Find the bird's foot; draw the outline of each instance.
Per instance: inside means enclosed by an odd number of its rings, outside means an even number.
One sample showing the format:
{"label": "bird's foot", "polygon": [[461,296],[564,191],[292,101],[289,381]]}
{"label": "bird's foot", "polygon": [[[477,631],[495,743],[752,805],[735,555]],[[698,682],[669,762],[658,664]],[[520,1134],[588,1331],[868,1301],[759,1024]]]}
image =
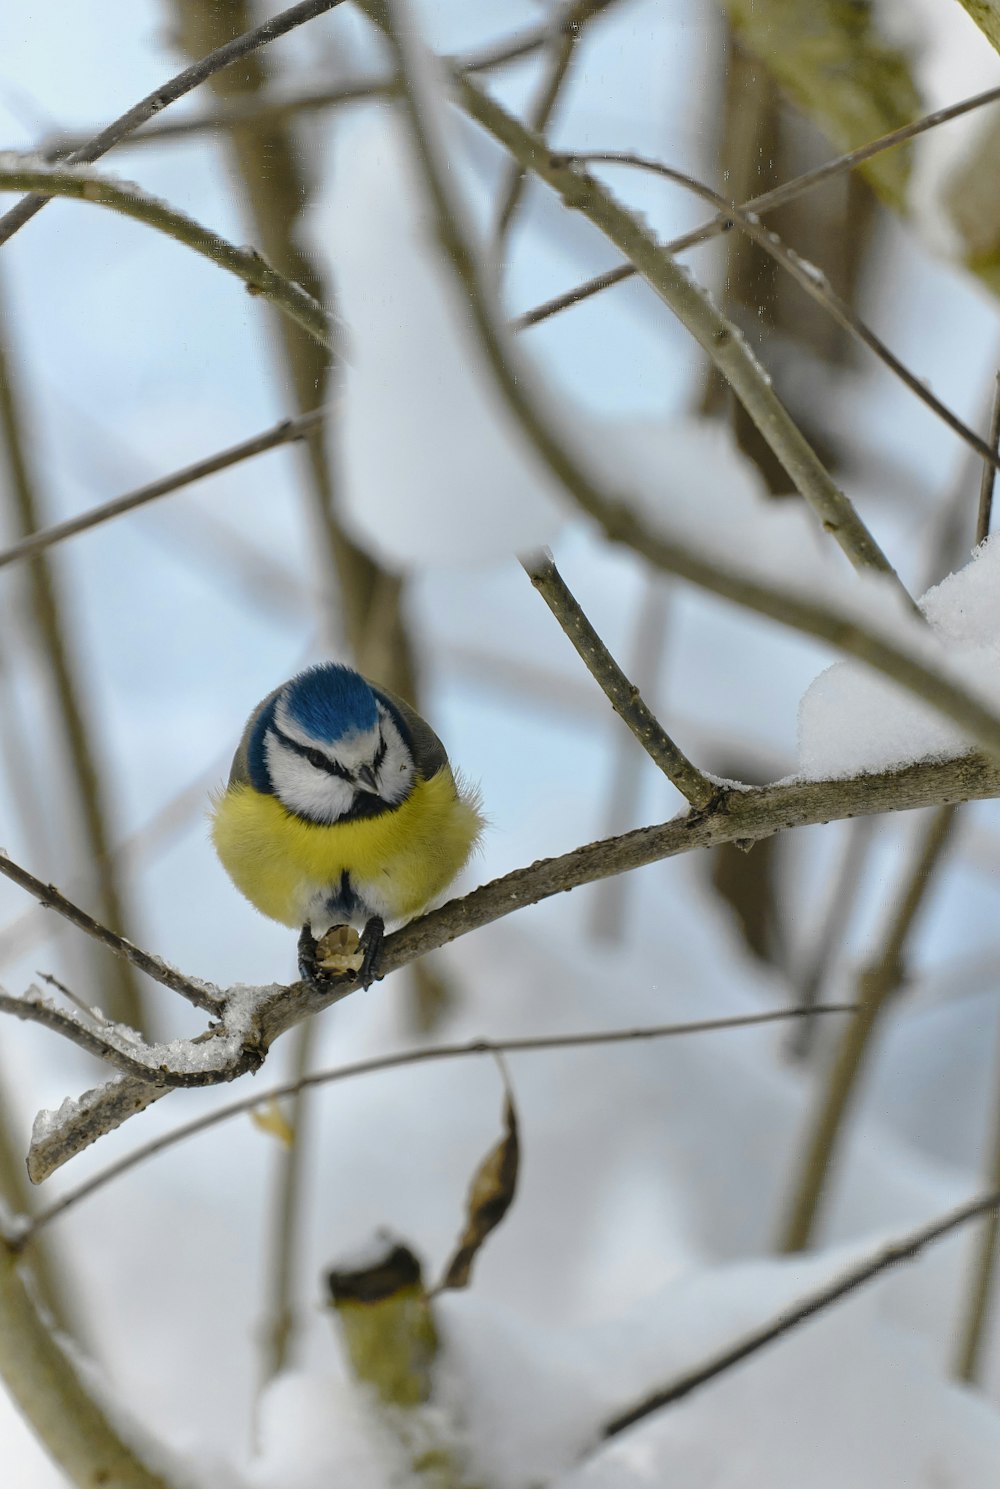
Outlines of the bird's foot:
{"label": "bird's foot", "polygon": [[314,983],[360,971],[363,965],[363,956],[357,931],[347,925],[335,925],[327,930],[318,940],[314,937],[309,926],[303,926],[298,945],[299,973],[303,980]]}
{"label": "bird's foot", "polygon": [[367,988],[376,978],[375,970],[382,943],[384,923],[380,917],[371,917],[367,923],[361,937],[353,927],[346,925],[336,925],[328,929],[317,941],[308,925],[302,927],[298,944],[298,960],[299,974],[303,981],[316,985],[341,976],[359,974],[363,986]]}
{"label": "bird's foot", "polygon": [[381,975],[377,970],[382,947],[385,927],[383,919],[379,916],[373,916],[368,919],[358,945],[362,955],[360,974],[362,986],[367,989],[373,981],[378,980]]}

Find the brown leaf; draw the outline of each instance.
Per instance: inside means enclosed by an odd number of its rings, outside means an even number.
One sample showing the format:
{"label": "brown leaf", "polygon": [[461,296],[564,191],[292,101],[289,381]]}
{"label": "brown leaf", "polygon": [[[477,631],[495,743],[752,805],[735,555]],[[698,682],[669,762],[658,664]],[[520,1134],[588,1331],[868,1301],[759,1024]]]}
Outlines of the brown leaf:
{"label": "brown leaf", "polygon": [[505,1095],[503,1113],[504,1135],[485,1157],[474,1175],[467,1199],[467,1221],[455,1251],[445,1269],[437,1291],[465,1288],[469,1283],[475,1258],[488,1236],[503,1219],[515,1196],[520,1156],[517,1120],[509,1086]]}

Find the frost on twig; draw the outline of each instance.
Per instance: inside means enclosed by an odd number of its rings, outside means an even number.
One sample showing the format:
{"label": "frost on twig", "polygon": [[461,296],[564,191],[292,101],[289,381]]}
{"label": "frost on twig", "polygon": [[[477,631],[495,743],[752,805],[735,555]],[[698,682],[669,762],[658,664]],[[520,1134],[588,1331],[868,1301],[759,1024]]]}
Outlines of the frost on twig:
{"label": "frost on twig", "polygon": [[[159,1099],[173,1088],[220,1084],[260,1067],[266,1052],[257,1035],[262,1011],[288,990],[278,984],[251,988],[236,986],[225,993],[220,1021],[196,1038],[149,1045],[132,1031],[106,1024],[93,1031],[74,1015],[46,1009],[47,1014],[59,1014],[59,1024],[53,1024],[50,1017],[39,1019],[123,1071],[121,1076],[76,1098],[67,1098],[56,1111],[41,1111],[35,1119],[27,1161],[28,1174],[33,1183],[40,1183],[67,1160]],[[38,1001],[0,996],[0,1009],[24,1017],[26,1008],[39,1009]]]}

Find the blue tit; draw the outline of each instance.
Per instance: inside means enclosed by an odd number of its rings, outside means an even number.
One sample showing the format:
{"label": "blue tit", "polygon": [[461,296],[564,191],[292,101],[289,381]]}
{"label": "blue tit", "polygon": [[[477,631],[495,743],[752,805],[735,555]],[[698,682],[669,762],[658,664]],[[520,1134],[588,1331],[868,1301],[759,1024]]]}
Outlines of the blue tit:
{"label": "blue tit", "polygon": [[483,827],[476,793],[454,778],[444,747],[427,723],[405,701],[378,687],[347,666],[329,663],[308,668],[272,692],[251,713],[235,756],[228,784],[213,802],[211,835],[219,858],[236,886],[261,913],[286,925],[300,927],[299,960],[302,977],[317,978],[316,939],[337,925],[364,927],[362,979],[370,982],[385,922],[409,920],[442,893],[466,863]]}

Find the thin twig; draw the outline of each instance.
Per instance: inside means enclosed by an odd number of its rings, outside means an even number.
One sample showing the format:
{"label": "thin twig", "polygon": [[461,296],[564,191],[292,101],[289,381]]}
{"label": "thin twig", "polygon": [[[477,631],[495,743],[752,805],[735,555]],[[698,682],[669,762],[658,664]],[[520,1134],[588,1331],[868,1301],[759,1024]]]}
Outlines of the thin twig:
{"label": "thin twig", "polygon": [[[399,92],[398,82],[390,77],[371,76],[273,98],[233,100],[224,107],[202,116],[164,120],[140,127],[133,124],[112,143],[125,148],[245,126],[279,122],[300,114],[306,114],[378,97],[395,97]],[[546,20],[535,27],[472,52],[460,54],[447,59],[458,70],[475,74],[493,72],[530,56],[552,43],[552,21]],[[60,134],[45,139],[36,152],[47,159],[65,159],[91,142],[92,134]],[[565,30],[607,10],[621,0],[598,0],[594,3],[575,5],[561,29]],[[214,51],[196,66],[200,67],[219,55]],[[265,27],[239,40],[249,40]],[[178,76],[184,78],[195,69],[190,68]],[[169,85],[150,98],[164,94]]]}
{"label": "thin twig", "polygon": [[[191,783],[169,800],[145,823],[112,848],[112,858],[120,872],[132,875],[149,855],[166,845],[192,815],[202,808],[210,788],[223,778],[229,762],[229,751],[207,770],[199,773]],[[34,903],[0,928],[0,967],[27,953],[44,938],[47,915],[44,906]],[[84,876],[76,874],[69,880],[68,891],[71,899],[85,881]]]}
{"label": "thin twig", "polygon": [[707,777],[687,758],[666,732],[633,685],[619,667],[563,579],[549,554],[522,560],[522,567],[616,712],[648,755],[694,808],[703,808],[719,796],[722,788]]}
{"label": "thin twig", "polygon": [[33,895],[43,906],[53,909],[65,919],[89,936],[122,957],[158,983],[180,994],[195,1006],[210,1013],[218,1013],[223,1002],[217,991],[206,984],[183,975],[153,955],[146,952],[95,919],[70,901],[56,888],[41,881],[0,852],[0,874],[16,883]]}
{"label": "thin twig", "polygon": [[[982,1355],[995,1305],[997,1264],[1000,1257],[1000,1212],[995,1210],[990,1212],[979,1232],[970,1266],[955,1362],[955,1375],[962,1380],[972,1384],[981,1378]],[[989,1157],[988,1180],[992,1187],[1000,1189],[1000,1085],[994,1097],[991,1127],[991,1149]]]}
{"label": "thin twig", "polygon": [[[667,643],[670,599],[668,586],[656,574],[646,574],[631,648],[630,671],[647,695],[655,698],[660,690],[662,665]],[[644,774],[636,769],[635,745],[625,734],[619,733],[611,769],[611,781],[603,822],[602,837],[622,832],[641,819],[639,810],[644,784]],[[588,933],[597,941],[624,943],[627,939],[629,884],[623,877],[604,881],[590,898]]]}
{"label": "thin twig", "polygon": [[[851,171],[883,151],[891,149],[922,133],[974,110],[1000,101],[1000,87],[994,87],[924,116],[865,145],[840,155],[801,175],[741,204],[743,210],[760,214],[783,205],[835,176]],[[522,314],[511,323],[515,330],[527,329],[637,274],[638,270],[631,264],[625,264],[592,278]],[[670,254],[680,254],[730,230],[734,222],[729,215],[721,215],[668,241],[664,246]]]}
{"label": "thin twig", "polygon": [[8,152],[0,154],[0,190],[19,189],[82,201],[110,209],[162,232],[240,279],[247,287],[281,309],[327,349],[334,349],[330,323],[324,310],[304,289],[273,269],[261,255],[252,249],[240,248],[165,203],[144,193],[138,186],[70,165],[42,165],[34,158]]}
{"label": "thin twig", "polygon": [[[218,1124],[302,1092],[352,1078],[418,1064],[455,1059],[636,1043],[769,1024],[800,1016],[801,1009],[779,1009],[758,1013],[637,1028],[498,1040],[478,1039],[462,1043],[423,1047],[316,1072],[231,1103],[191,1121],[151,1141],[118,1160],[24,1222],[17,1230],[19,1245],[25,1245],[48,1224],[94,1192],[146,1160]],[[853,1014],[854,1004],[832,1003],[814,1010],[822,1014]]]}
{"label": "thin twig", "polygon": [[[842,857],[835,870],[835,879],[818,926],[809,933],[806,959],[793,980],[798,1003],[805,1013],[818,1005],[835,953],[845,940],[849,924],[865,875],[866,862],[873,843],[876,818],[862,817],[848,825],[844,840]],[[795,1059],[806,1059],[811,1051],[816,1028],[808,1017],[794,1027],[787,1043],[788,1053]]]}
{"label": "thin twig", "polygon": [[100,1025],[105,1025],[109,1022],[101,1010],[90,1006],[62,981],[51,973],[41,971],[36,974],[42,981],[55,988],[83,1015],[91,1021]]}
{"label": "thin twig", "polygon": [[858,1015],[839,1044],[813,1113],[793,1183],[787,1212],[780,1231],[779,1249],[786,1254],[806,1249],[812,1240],[839,1146],[861,1074],[871,1056],[876,1031],[881,1025],[882,1014],[905,978],[904,954],[917,917],[924,905],[952,833],[957,807],[950,805],[936,810],[926,823],[900,892],[893,899],[895,908],[876,954],[857,978]]}
{"label": "thin twig", "polygon": [[863,1261],[852,1265],[823,1287],[800,1299],[763,1326],[746,1334],[739,1340],[607,1422],[601,1429],[600,1435],[603,1441],[613,1438],[653,1414],[683,1399],[700,1387],[720,1377],[750,1357],[897,1264],[914,1259],[928,1246],[974,1220],[995,1211],[1000,1205],[1000,1191],[995,1191],[964,1204],[894,1240]]}
{"label": "thin twig", "polygon": [[[372,76],[346,80],[342,83],[307,89],[294,93],[234,98],[201,113],[159,120],[137,130],[119,143],[119,153],[166,141],[187,140],[202,136],[217,137],[219,133],[251,127],[263,127],[347,105],[392,97],[399,91],[391,78]],[[51,162],[65,160],[85,136],[81,133],[61,133],[47,137],[36,147],[35,154]]]}
{"label": "thin twig", "polygon": [[39,531],[0,551],[0,568],[35,555],[56,544],[177,490],[265,452],[300,440],[321,426],[329,414],[329,407],[325,406],[295,418],[284,419],[270,429],[166,476]]}
{"label": "thin twig", "polygon": [[[67,159],[67,164],[89,164],[95,161],[153,116],[219,71],[306,22],[335,7],[341,0],[302,0],[296,4],[190,66],[156,89],[74,151]],[[25,197],[0,218],[0,245],[6,242],[45,205],[49,198],[48,194]]]}
{"label": "thin twig", "polygon": [[761,224],[756,214],[730,203],[720,194],[693,176],[657,160],[631,152],[588,151],[560,153],[557,158],[571,163],[620,165],[652,173],[682,186],[729,213],[734,223],[782,267],[841,327],[867,347],[906,387],[981,457],[991,472],[1000,465],[996,439],[986,441],[938,398],[921,378],[912,372],[844,299],[835,292],[823,272],[784,244],[778,235]]}
{"label": "thin twig", "polygon": [[997,451],[1000,444],[1000,372],[997,372],[991,415],[988,443],[992,458],[984,462],[980,488],[975,541],[977,547],[989,537],[993,497],[996,478],[997,458]]}
{"label": "thin twig", "polygon": [[30,1022],[58,1033],[81,1049],[108,1063],[125,1074],[150,1082],[154,1081],[155,1069],[139,1057],[139,1050],[145,1047],[136,1039],[136,1055],[128,1053],[112,1036],[117,1025],[94,1026],[86,1024],[74,1014],[65,1012],[37,998],[11,995],[0,989],[0,1012],[24,1022]]}
{"label": "thin twig", "polygon": [[[540,134],[544,134],[569,74],[569,69],[581,30],[579,23],[575,26],[562,26],[557,32],[552,43],[546,71],[537,94],[528,113],[529,126]],[[496,216],[495,236],[500,245],[506,240],[522,197],[527,178],[525,171],[518,163],[512,162],[502,183],[498,196],[499,203]]]}
{"label": "thin twig", "polygon": [[309,1075],[318,1026],[315,1020],[307,1020],[296,1029],[291,1064],[293,1074],[289,1123],[291,1137],[276,1154],[276,1172],[264,1210],[268,1231],[269,1256],[266,1265],[264,1318],[258,1332],[261,1355],[260,1390],[288,1367],[296,1328],[296,1270],[303,1244],[307,1127],[311,1106],[308,1093],[313,1089]]}

